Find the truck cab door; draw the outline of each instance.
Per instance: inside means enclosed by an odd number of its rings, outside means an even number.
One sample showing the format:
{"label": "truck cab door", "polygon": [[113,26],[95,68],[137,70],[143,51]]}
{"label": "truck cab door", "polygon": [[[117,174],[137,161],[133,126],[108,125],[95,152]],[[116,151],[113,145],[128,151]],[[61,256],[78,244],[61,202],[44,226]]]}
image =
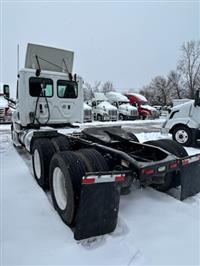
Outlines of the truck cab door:
{"label": "truck cab door", "polygon": [[194,104],[192,104],[190,112],[190,118],[199,124],[200,122],[200,106],[196,105],[195,107]]}

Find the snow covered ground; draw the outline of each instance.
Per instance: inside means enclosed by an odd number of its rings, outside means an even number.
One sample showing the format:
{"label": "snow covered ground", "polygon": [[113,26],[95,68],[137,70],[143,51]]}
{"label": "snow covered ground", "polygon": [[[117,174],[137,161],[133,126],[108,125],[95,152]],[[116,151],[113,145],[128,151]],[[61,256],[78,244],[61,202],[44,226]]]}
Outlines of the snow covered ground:
{"label": "snow covered ground", "polygon": [[[158,192],[150,188],[144,189],[133,188],[129,195],[121,196],[119,218],[116,230],[111,234],[85,241],[74,241],[72,230],[65,226],[53,208],[49,198],[38,185],[31,174],[30,163],[30,157],[21,152],[15,150],[10,141],[9,126],[0,126],[0,146],[1,180],[0,186],[1,202],[1,265],[8,265],[200,265],[200,194],[181,202],[172,196]],[[139,133],[137,135],[140,141],[162,138],[159,132]],[[200,153],[200,149],[188,148],[190,154]]]}

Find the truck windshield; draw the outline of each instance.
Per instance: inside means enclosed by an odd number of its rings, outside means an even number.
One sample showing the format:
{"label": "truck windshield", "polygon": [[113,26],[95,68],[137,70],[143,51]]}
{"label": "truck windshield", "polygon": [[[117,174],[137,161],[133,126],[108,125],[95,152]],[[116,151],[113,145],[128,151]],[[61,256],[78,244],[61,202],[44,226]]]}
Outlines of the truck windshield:
{"label": "truck windshield", "polygon": [[128,102],[124,101],[120,101],[119,104],[120,105],[124,104],[128,104]]}
{"label": "truck windshield", "polygon": [[148,102],[142,102],[139,104],[144,105],[149,105]]}
{"label": "truck windshield", "polygon": [[73,81],[62,80],[58,80],[57,83],[57,91],[58,97],[63,98],[77,98],[78,96],[78,87],[77,82]]}

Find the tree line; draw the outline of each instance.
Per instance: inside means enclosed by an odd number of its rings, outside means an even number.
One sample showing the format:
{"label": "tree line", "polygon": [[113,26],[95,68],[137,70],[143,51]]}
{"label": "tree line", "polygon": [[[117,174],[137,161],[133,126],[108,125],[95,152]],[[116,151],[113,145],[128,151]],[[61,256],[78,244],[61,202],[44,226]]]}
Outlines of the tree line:
{"label": "tree line", "polygon": [[[147,98],[152,105],[163,105],[161,106],[171,105],[172,99],[176,99],[189,98],[193,99],[196,89],[200,87],[200,41],[190,41],[182,44],[180,57],[177,63],[177,66],[175,70],[171,70],[166,76],[159,75],[153,78],[151,82],[147,85],[140,89],[139,92]],[[115,91],[114,85],[111,81],[107,81],[103,83],[100,81],[96,81],[93,85],[87,82],[84,83],[84,99],[88,100],[94,97],[94,92],[102,92],[106,93],[111,91]]]}
{"label": "tree line", "polygon": [[140,91],[140,93],[146,96],[151,104],[156,105],[171,105],[172,99],[176,99],[189,98],[193,100],[196,89],[200,87],[200,41],[192,41],[186,42],[181,46],[181,54],[177,64],[177,68],[169,72],[167,76],[161,76],[159,75],[152,79],[149,85],[143,87]]}

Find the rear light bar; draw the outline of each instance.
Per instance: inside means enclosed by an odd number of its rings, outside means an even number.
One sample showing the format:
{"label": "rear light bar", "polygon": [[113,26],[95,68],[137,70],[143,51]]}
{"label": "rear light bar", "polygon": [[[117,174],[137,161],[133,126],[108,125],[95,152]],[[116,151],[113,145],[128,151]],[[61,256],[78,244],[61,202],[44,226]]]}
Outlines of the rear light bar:
{"label": "rear light bar", "polygon": [[170,169],[174,169],[178,167],[178,162],[172,162],[174,163],[170,163],[169,166]]}
{"label": "rear light bar", "polygon": [[152,175],[154,173],[154,169],[143,169],[142,172],[142,174],[147,175]]}
{"label": "rear light bar", "polygon": [[183,159],[182,161],[182,165],[186,165],[190,163],[195,162],[199,160],[200,160],[200,155],[199,154],[190,158]]}
{"label": "rear light bar", "polygon": [[125,179],[125,174],[116,174],[114,175],[98,175],[84,176],[82,179],[82,184],[87,185],[97,183],[115,182],[123,182]]}

